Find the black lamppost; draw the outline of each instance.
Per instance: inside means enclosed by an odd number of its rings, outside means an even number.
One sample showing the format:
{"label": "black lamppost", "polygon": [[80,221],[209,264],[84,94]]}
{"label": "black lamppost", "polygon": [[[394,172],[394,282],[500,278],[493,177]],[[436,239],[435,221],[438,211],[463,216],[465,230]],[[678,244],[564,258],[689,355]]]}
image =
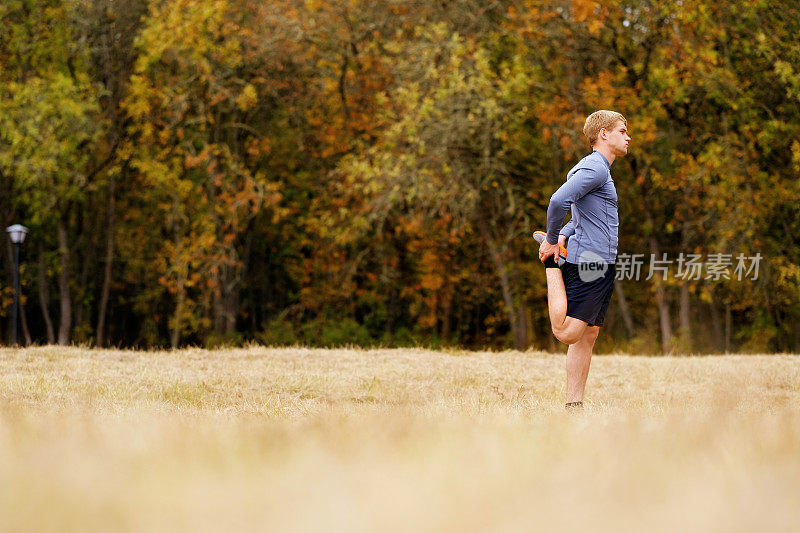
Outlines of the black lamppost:
{"label": "black lamppost", "polygon": [[19,224],[15,224],[6,229],[14,246],[14,268],[13,272],[14,294],[14,299],[12,315],[12,331],[11,342],[12,346],[17,346],[17,326],[19,303],[19,295],[20,291],[19,284],[19,245],[23,242],[29,229]]}

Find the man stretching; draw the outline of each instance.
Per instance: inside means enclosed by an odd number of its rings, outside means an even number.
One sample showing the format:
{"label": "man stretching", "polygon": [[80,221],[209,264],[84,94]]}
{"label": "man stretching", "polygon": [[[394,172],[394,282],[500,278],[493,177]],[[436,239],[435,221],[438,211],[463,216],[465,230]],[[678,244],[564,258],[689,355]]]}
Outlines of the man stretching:
{"label": "man stretching", "polygon": [[[569,345],[566,362],[567,378],[567,408],[581,407],[593,348],[606,314],[614,286],[619,221],[617,206],[617,193],[609,170],[616,158],[626,155],[629,142],[626,119],[619,113],[600,109],[588,116],[583,130],[593,150],[568,172],[566,181],[552,196],[548,207],[546,232],[536,231],[533,237],[540,243],[539,258],[544,262],[547,281],[549,314],[553,333],[557,339]],[[560,228],[570,206],[572,214],[571,222]]]}

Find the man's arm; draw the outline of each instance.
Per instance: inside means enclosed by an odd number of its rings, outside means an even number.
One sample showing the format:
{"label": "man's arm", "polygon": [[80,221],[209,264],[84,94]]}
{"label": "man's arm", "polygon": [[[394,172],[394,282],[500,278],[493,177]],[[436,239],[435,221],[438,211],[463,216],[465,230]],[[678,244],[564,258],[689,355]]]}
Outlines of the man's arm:
{"label": "man's arm", "polygon": [[572,218],[560,231],[560,236],[565,236],[563,237],[568,238],[575,234],[575,226],[574,221]]}
{"label": "man's arm", "polygon": [[608,176],[591,168],[581,168],[574,173],[551,197],[547,213],[547,243],[556,244],[563,220],[572,204],[577,200],[603,184]]}

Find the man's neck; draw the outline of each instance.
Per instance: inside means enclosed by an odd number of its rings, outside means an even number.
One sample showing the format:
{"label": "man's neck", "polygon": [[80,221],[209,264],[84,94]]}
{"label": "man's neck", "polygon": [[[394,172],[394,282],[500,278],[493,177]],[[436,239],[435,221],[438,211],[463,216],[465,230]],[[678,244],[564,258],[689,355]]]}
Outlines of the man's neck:
{"label": "man's neck", "polygon": [[608,146],[603,146],[597,145],[592,148],[602,154],[606,159],[611,166],[615,160],[615,156]]}

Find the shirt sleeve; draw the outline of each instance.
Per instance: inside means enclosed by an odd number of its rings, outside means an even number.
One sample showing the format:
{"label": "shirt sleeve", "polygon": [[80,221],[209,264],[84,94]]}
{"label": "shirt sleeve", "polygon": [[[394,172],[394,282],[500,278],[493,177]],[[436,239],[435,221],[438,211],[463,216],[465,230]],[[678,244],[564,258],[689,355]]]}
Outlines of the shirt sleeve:
{"label": "shirt sleeve", "polygon": [[560,235],[563,235],[568,238],[575,234],[575,227],[574,220],[572,219],[560,230]]}
{"label": "shirt sleeve", "polygon": [[562,223],[571,205],[576,201],[598,187],[602,186],[607,176],[593,168],[585,167],[578,170],[551,196],[547,212],[547,241],[551,244],[557,244]]}

